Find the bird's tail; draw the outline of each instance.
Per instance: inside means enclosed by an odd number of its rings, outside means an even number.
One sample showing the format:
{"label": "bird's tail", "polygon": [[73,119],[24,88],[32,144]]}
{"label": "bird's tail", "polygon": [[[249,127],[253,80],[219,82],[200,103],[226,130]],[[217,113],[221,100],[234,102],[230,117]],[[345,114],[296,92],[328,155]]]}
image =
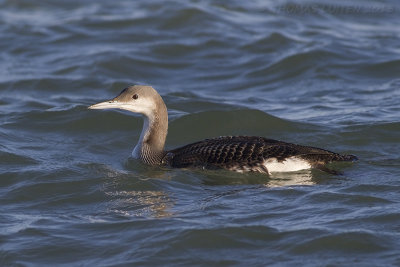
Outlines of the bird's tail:
{"label": "bird's tail", "polygon": [[350,155],[340,155],[342,156],[341,161],[349,161],[353,162],[358,160],[358,157],[354,155],[348,154]]}

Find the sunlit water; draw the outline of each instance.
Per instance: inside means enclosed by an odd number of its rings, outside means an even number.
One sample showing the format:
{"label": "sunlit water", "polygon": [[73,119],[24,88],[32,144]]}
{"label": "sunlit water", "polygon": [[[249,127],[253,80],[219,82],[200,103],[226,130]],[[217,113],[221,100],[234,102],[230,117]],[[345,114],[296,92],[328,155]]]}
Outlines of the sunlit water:
{"label": "sunlit water", "polygon": [[[199,265],[395,266],[400,265],[400,121],[400,5],[394,0],[301,2],[275,1],[64,1],[0,0],[0,204],[0,266],[78,265],[82,266]],[[180,170],[145,166],[128,158],[140,134],[142,118],[124,112],[87,110],[87,106],[113,97],[129,84],[150,84],[159,91],[168,106],[170,122],[167,149],[206,138],[224,135],[258,135],[357,155],[360,159],[356,164],[338,164],[331,166],[345,174],[337,177],[317,170],[270,175],[233,173],[225,171]]]}

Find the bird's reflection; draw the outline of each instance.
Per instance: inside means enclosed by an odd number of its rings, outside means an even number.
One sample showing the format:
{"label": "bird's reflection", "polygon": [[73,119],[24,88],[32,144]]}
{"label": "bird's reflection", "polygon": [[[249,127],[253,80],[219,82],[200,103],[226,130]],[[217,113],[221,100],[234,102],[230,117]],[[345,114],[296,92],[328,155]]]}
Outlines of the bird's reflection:
{"label": "bird's reflection", "polygon": [[[150,217],[157,218],[170,217],[175,215],[174,208],[176,204],[175,201],[178,194],[173,193],[176,185],[185,191],[192,192],[193,186],[198,187],[200,191],[203,186],[216,186],[220,185],[225,186],[236,185],[254,185],[258,188],[265,188],[295,186],[310,186],[316,184],[327,175],[319,171],[306,170],[297,172],[285,173],[274,173],[270,175],[255,173],[238,173],[221,170],[172,170],[168,169],[152,168],[135,165],[135,170],[131,169],[126,172],[110,172],[104,183],[104,193],[111,198],[108,203],[109,211],[120,216],[134,217]],[[249,187],[239,188],[235,186],[234,192],[248,189]],[[232,193],[232,190],[226,190],[228,194]],[[170,197],[171,194],[175,195],[175,198]],[[177,184],[171,186],[172,182]]]}
{"label": "bird's reflection", "polygon": [[129,191],[123,190],[125,191],[120,191],[106,192],[112,199],[109,204],[109,211],[110,211],[119,215],[130,217],[134,216],[141,217],[153,217],[158,218],[169,217],[173,215],[171,211],[174,205],[174,201],[170,199],[167,193],[163,191],[157,191],[147,190],[137,191],[135,190]]}
{"label": "bird's reflection", "polygon": [[305,185],[312,185],[316,184],[316,180],[313,176],[313,172],[310,170],[305,170],[300,172],[284,173],[274,173],[269,176],[269,180],[268,181],[265,185],[269,187],[282,187],[286,186]]}
{"label": "bird's reflection", "polygon": [[174,205],[174,200],[171,199],[168,193],[164,190],[160,184],[160,181],[170,180],[171,176],[169,173],[161,169],[156,170],[142,166],[133,172],[119,172],[114,175],[106,175],[108,176],[105,180],[103,186],[104,193],[111,198],[108,204],[110,212],[123,216],[132,217],[132,216],[143,217],[155,217],[157,218],[168,217],[172,215],[171,211]]}
{"label": "bird's reflection", "polygon": [[278,173],[274,173],[269,175],[257,173],[235,173],[227,171],[210,171],[205,174],[205,178],[203,180],[205,185],[237,185],[254,184],[263,185],[269,187],[294,186],[292,185],[312,185],[316,184],[316,180],[313,171],[309,170],[303,170],[305,171],[294,172]]}

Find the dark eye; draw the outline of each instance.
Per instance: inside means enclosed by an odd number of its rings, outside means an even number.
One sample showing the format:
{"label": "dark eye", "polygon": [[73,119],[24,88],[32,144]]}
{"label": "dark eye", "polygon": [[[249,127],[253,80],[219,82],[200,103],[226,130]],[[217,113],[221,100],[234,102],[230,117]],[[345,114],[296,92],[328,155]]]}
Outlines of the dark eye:
{"label": "dark eye", "polygon": [[138,95],[136,94],[135,94],[131,97],[136,100],[137,98],[138,100]]}

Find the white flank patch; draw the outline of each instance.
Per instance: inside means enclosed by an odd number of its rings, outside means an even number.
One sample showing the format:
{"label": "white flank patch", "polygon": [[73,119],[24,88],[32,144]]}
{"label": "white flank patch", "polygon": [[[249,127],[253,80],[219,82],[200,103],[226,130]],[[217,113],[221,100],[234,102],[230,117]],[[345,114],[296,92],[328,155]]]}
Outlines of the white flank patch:
{"label": "white flank patch", "polygon": [[274,172],[292,172],[311,168],[311,165],[306,161],[302,159],[294,157],[290,157],[285,160],[280,162],[278,162],[276,158],[271,158],[264,161],[263,165],[265,166],[269,173]]}

